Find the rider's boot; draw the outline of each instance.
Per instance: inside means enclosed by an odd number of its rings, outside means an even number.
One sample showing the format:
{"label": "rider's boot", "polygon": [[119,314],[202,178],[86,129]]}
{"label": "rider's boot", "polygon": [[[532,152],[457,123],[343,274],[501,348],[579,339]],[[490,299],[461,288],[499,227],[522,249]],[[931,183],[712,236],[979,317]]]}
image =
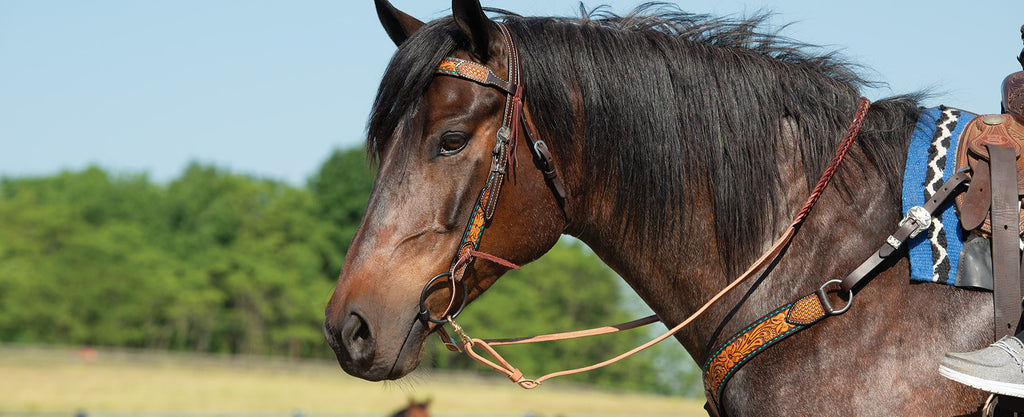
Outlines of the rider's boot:
{"label": "rider's boot", "polygon": [[1008,336],[983,349],[966,353],[947,353],[940,364],[939,373],[949,379],[975,388],[994,393],[1024,398],[1024,343],[1021,339],[1024,333],[1017,333],[1016,337]]}

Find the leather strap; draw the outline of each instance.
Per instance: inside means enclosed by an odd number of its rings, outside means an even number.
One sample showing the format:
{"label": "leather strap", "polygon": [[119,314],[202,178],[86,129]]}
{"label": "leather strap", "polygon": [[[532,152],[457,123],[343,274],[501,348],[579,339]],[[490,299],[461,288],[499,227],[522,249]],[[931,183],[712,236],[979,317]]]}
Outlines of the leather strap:
{"label": "leather strap", "polygon": [[720,349],[710,356],[703,368],[703,378],[709,411],[714,408],[716,414],[721,412],[720,397],[726,383],[733,373],[756,355],[789,336],[814,324],[828,316],[816,293],[811,293],[768,314],[727,340]]}
{"label": "leather strap", "polygon": [[1020,239],[1018,227],[1020,205],[1017,192],[1016,152],[1013,148],[988,143],[987,147],[991,164],[991,203],[993,283],[994,311],[994,332],[996,340],[1015,333],[1017,324],[1021,317],[1020,258]]}
{"label": "leather strap", "polygon": [[[937,191],[920,209],[912,208],[901,222],[899,227],[876,252],[840,282],[840,288],[845,292],[853,291],[880,264],[885,260],[891,258],[906,241],[932,226],[931,217],[942,204],[949,200],[971,177],[968,169],[962,169],[954,174],[951,178],[941,185]],[[827,300],[827,298],[823,298],[823,303],[830,314],[836,311]],[[823,291],[818,297],[824,297]]]}
{"label": "leather strap", "polygon": [[512,93],[514,85],[493,73],[488,67],[475,62],[452,57],[445,57],[435,70],[439,73],[471,80],[484,85],[494,87],[508,94]]}
{"label": "leather strap", "polygon": [[990,167],[988,161],[984,159],[979,159],[974,161],[972,169],[972,176],[970,185],[962,197],[962,201],[959,212],[961,224],[964,230],[972,230],[979,229],[984,223],[989,214],[991,206],[992,200],[989,194],[991,191],[991,186]]}

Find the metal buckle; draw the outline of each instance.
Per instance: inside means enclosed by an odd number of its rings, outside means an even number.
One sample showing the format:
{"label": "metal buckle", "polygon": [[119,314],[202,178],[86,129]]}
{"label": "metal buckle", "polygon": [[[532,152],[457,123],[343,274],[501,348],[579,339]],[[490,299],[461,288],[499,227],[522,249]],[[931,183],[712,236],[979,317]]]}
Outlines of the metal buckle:
{"label": "metal buckle", "polygon": [[908,238],[914,238],[920,233],[930,228],[932,224],[932,215],[923,206],[914,206],[909,209],[902,220],[900,221],[899,226],[901,228],[906,224],[912,220],[915,224],[915,229],[911,231]]}

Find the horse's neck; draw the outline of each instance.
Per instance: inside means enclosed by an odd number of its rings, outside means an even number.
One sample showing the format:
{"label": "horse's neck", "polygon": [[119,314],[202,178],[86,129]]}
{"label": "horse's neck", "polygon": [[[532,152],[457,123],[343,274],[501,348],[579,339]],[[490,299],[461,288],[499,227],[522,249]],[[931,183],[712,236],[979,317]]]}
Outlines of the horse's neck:
{"label": "horse's neck", "polygon": [[[829,279],[841,278],[869,255],[884,238],[885,229],[899,220],[899,197],[886,194],[888,177],[853,162],[845,162],[834,181],[844,184],[845,193],[834,183],[825,191],[811,215],[768,276],[740,286],[687,329],[675,336],[699,362],[704,359],[709,345],[731,335],[769,311],[812,291]],[[627,281],[644,301],[670,326],[682,321],[735,278],[727,271],[736,270],[736,266],[723,265],[715,238],[713,214],[707,190],[692,190],[694,203],[688,221],[664,221],[665,227],[673,227],[671,239],[655,241],[622,228],[622,214],[594,212],[578,236]],[[768,231],[761,247],[766,250],[789,224],[788,220],[801,208],[809,193],[801,162],[794,151],[777,158],[785,190],[773,214],[779,219],[774,230]],[[750,253],[737,256],[743,264],[737,268],[741,271],[762,254]],[[865,161],[859,146],[854,146],[849,156],[851,160]],[[787,153],[787,146],[779,146],[779,153]],[[652,210],[653,216],[665,210]]]}

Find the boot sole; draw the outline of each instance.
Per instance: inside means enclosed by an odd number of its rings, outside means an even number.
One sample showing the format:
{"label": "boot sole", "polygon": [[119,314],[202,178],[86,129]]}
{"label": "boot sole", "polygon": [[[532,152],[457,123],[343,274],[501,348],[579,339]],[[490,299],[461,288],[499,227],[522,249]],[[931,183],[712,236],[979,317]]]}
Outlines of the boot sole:
{"label": "boot sole", "polygon": [[998,394],[1024,398],[1024,385],[1000,382],[980,378],[940,365],[939,370],[939,374],[944,377],[949,379],[981,390]]}

